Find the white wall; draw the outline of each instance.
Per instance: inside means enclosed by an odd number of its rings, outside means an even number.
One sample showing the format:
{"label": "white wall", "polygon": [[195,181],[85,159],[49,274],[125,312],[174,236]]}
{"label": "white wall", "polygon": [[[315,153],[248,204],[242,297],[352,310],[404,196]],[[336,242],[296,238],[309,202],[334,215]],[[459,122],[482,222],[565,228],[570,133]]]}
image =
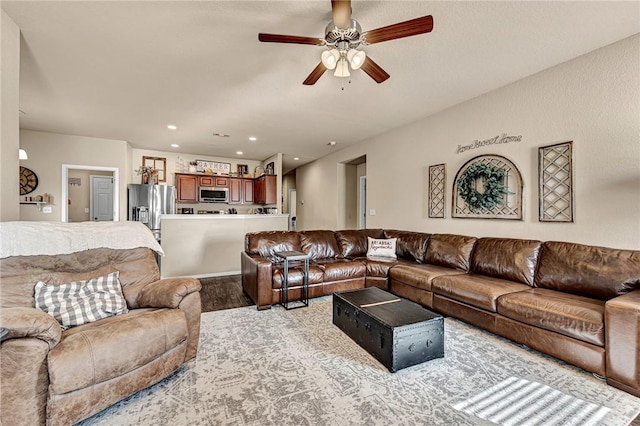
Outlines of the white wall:
{"label": "white wall", "polygon": [[[127,177],[131,183],[141,183],[141,177],[134,172],[142,165],[142,157],[145,156],[166,158],[167,168],[167,176],[165,184],[171,185],[175,185],[175,173],[188,173],[188,167],[189,161],[201,160],[223,162],[231,164],[231,171],[237,171],[237,164],[244,164],[248,165],[249,171],[252,174],[257,166],[263,166],[263,163],[259,161],[240,159],[235,159],[223,157],[215,157],[199,155],[186,154],[178,152],[138,149],[134,148],[132,151],[131,168]],[[179,158],[182,159],[187,168],[181,171],[178,164]]]}
{"label": "white wall", "polygon": [[18,27],[5,12],[1,10],[1,29],[0,80],[1,91],[0,114],[1,119],[0,144],[0,221],[19,220],[19,163],[18,159],[19,139],[19,88],[20,42],[20,32]]}
{"label": "white wall", "polygon": [[[569,241],[622,248],[640,249],[640,34],[582,56],[419,121],[328,156],[298,169],[298,198],[305,203],[298,214],[300,229],[334,229],[338,226],[337,200],[341,191],[334,176],[338,162],[361,155],[367,155],[367,209],[376,209],[376,216],[367,216],[367,227],[395,228],[429,232]],[[451,192],[456,171],[469,159],[480,154],[498,154],[507,157],[519,167],[524,181],[524,220],[451,219]],[[572,140],[574,144],[575,208],[574,223],[542,223],[538,221],[537,158],[538,147]],[[429,219],[424,207],[427,188],[424,178],[424,167],[445,162],[447,169],[446,219]],[[482,147],[456,155],[457,146],[503,134],[522,135],[522,142]]]}
{"label": "white wall", "polygon": [[297,196],[297,230],[326,229],[338,229],[344,222],[344,199],[345,195],[344,178],[344,164],[366,154],[366,144],[356,144],[328,155],[319,160],[307,164],[297,169],[296,174]]}
{"label": "white wall", "polygon": [[38,210],[35,205],[20,205],[20,221],[61,221],[61,212],[68,200],[61,200],[61,178],[62,164],[85,166],[112,167],[119,169],[119,215],[122,220],[126,220],[126,196],[127,175],[125,171],[129,169],[129,160],[127,156],[130,145],[125,141],[114,140],[26,130],[20,130],[20,144],[27,152],[30,158],[20,163],[35,172],[39,180],[38,188],[30,195],[52,194],[54,202],[52,213],[48,214]]}
{"label": "white wall", "polygon": [[[176,152],[139,149],[132,149],[131,154],[131,166],[127,174],[130,183],[141,183],[141,176],[137,175],[135,171],[142,165],[142,156],[166,158],[167,175],[166,182],[157,182],[161,184],[175,185],[175,173],[188,173],[188,169],[180,169],[179,159],[181,159],[187,168],[190,161],[200,160],[230,163],[231,171],[237,171],[237,164],[243,164],[248,166],[249,173],[254,173],[257,166],[263,167],[267,163],[271,161],[278,161],[277,155],[264,161],[240,159],[187,154]],[[230,205],[222,203],[200,203],[198,204],[178,204],[177,207],[193,207],[194,211],[201,210],[226,210],[231,207],[235,208],[240,213],[247,213],[256,207],[264,207],[261,205],[255,205],[251,204],[241,205]],[[276,173],[280,169],[276,162]]]}

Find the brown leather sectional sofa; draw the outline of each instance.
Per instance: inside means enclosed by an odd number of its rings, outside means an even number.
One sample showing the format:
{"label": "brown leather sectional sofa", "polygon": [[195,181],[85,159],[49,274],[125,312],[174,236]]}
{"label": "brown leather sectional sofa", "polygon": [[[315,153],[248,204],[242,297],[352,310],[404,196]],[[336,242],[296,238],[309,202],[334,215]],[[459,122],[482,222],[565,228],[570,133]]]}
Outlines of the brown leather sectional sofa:
{"label": "brown leather sectional sofa", "polygon": [[[282,283],[282,265],[273,257],[275,251],[296,250],[310,254],[312,260],[309,272],[310,297],[328,295],[341,290],[375,286],[419,303],[430,309],[459,319],[605,377],[609,384],[640,397],[640,251],[611,249],[571,243],[499,238],[483,238],[446,234],[433,234],[393,230],[370,229],[341,231],[278,231],[251,233],[245,236],[245,251],[241,253],[243,289],[262,310],[280,302]],[[384,261],[367,259],[367,235],[376,238],[397,238],[397,260]],[[289,274],[289,300],[298,300],[301,295],[302,272],[294,267]]]}
{"label": "brown leather sectional sofa", "polygon": [[[148,248],[122,249],[97,248],[71,254],[6,257],[0,260],[0,325],[3,331],[0,348],[0,425],[70,425],[88,417],[118,401],[165,378],[197,354],[201,314],[200,281],[192,278],[161,279],[153,251]],[[64,331],[52,316],[34,307],[34,285],[39,280],[54,284],[91,279],[117,270],[129,312],[74,327]]]}

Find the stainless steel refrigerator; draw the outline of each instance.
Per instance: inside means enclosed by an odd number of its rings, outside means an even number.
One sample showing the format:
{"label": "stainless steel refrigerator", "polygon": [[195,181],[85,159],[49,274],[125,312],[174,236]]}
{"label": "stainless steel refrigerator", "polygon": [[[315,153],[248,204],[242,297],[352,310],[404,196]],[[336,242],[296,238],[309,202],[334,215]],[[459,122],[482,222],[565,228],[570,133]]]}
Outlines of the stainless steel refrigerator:
{"label": "stainless steel refrigerator", "polygon": [[161,241],[160,228],[160,216],[163,214],[175,214],[176,210],[176,190],[175,186],[161,185],[137,184],[128,184],[128,220],[141,222],[151,229],[156,239]]}

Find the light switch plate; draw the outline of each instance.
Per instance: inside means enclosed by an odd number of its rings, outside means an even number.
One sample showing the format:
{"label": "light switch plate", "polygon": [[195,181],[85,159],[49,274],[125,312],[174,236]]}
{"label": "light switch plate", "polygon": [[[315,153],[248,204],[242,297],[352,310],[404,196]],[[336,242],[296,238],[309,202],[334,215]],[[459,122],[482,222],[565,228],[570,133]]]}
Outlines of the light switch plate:
{"label": "light switch plate", "polygon": [[88,207],[87,206],[84,210],[84,213],[88,214],[90,211]]}
{"label": "light switch plate", "polygon": [[42,210],[44,214],[45,213],[52,213],[52,207],[50,206],[44,206]]}
{"label": "light switch plate", "polygon": [[370,216],[375,216],[376,214],[376,209],[370,209]]}

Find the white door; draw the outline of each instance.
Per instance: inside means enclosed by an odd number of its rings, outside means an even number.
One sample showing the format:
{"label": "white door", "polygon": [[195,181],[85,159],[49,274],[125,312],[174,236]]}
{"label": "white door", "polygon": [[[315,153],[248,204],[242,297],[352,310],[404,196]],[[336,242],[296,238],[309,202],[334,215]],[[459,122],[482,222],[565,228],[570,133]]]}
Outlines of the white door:
{"label": "white door", "polygon": [[90,176],[91,180],[90,205],[90,221],[113,221],[114,217],[113,218],[114,179],[110,176]]}

